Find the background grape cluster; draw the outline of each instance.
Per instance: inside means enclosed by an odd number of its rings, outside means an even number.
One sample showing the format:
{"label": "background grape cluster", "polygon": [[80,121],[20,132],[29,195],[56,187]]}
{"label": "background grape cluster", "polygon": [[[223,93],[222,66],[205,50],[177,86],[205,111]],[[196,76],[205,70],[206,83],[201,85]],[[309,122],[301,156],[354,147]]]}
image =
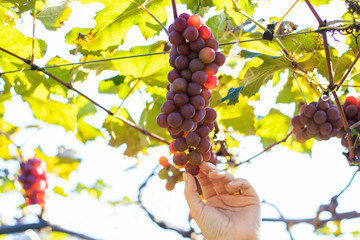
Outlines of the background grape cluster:
{"label": "background grape cluster", "polygon": [[199,171],[198,165],[203,161],[207,161],[216,164],[217,160],[210,142],[209,134],[214,128],[214,124],[217,115],[215,109],[209,108],[212,92],[210,91],[218,86],[218,79],[214,75],[218,72],[218,68],[225,63],[225,55],[218,51],[218,41],[213,36],[209,28],[203,25],[202,20],[197,14],[191,15],[183,13],[169,27],[169,40],[172,45],[170,55],[169,63],[174,69],[168,73],[168,78],[169,84],[166,99],[161,108],[161,112],[157,118],[157,124],[163,128],[167,128],[172,138],[175,139],[170,145],[170,151],[173,155],[173,165],[177,168],[184,168],[193,175],[197,175]]}
{"label": "background grape cluster", "polygon": [[26,162],[22,162],[20,166],[20,171],[19,180],[22,184],[24,191],[25,202],[27,206],[28,205],[37,204],[43,209],[45,208],[46,190],[48,187],[45,162],[35,158],[31,158]]}
{"label": "background grape cluster", "polygon": [[300,109],[300,114],[293,117],[291,121],[293,128],[293,133],[295,134],[297,142],[303,143],[312,138],[319,140],[327,140],[338,135],[343,125],[340,115],[336,105],[329,99],[327,100],[319,99],[318,103],[314,101],[307,105],[303,105]]}
{"label": "background grape cluster", "polygon": [[352,96],[348,96],[345,101],[342,105],[348,124],[350,128],[350,132],[346,133],[342,127],[339,137],[341,137],[341,142],[344,147],[349,148],[349,146],[347,138],[347,134],[351,134],[351,141],[353,145],[354,151],[355,156],[360,159],[360,146],[358,136],[360,132],[360,124],[358,123],[360,120],[360,97],[356,98]]}

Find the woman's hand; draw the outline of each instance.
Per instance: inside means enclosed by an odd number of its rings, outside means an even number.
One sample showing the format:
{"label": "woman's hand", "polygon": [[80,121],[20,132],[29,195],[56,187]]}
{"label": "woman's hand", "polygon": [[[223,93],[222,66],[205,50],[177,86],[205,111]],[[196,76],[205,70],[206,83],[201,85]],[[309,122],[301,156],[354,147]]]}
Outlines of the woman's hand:
{"label": "woman's hand", "polygon": [[260,214],[260,202],[257,194],[247,180],[239,178],[235,178],[228,172],[219,170],[213,165],[206,162],[200,163],[200,172],[197,177],[202,189],[202,194],[205,202],[202,201],[197,191],[197,186],[194,178],[190,173],[184,172],[185,188],[185,196],[189,206],[191,214],[205,237],[209,240],[259,240],[260,226],[261,221]]}

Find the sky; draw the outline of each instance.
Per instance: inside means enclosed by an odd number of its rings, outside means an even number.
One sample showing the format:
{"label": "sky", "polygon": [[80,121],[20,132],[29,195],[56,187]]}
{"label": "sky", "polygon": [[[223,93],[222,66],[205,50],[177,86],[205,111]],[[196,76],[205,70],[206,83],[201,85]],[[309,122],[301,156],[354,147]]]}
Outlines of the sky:
{"label": "sky", "polygon": [[[72,133],[65,133],[60,127],[50,126],[32,118],[31,110],[16,97],[10,102],[6,102],[7,121],[19,126],[37,123],[44,127],[41,131],[30,130],[14,139],[20,145],[24,143],[23,152],[25,156],[30,156],[39,144],[47,155],[55,155],[59,146],[63,145],[77,151],[77,156],[83,159],[78,172],[71,175],[69,182],[50,179],[52,185],[60,185],[70,195],[67,199],[52,193],[47,206],[47,215],[50,220],[64,227],[103,239],[168,239],[179,240],[183,238],[173,231],[167,231],[157,227],[137,205],[111,207],[106,204],[106,200],[116,201],[126,197],[136,200],[138,187],[157,165],[158,159],[161,155],[169,155],[165,146],[150,150],[148,156],[143,157],[142,163],[135,170],[123,171],[135,163],[136,159],[124,158],[123,154],[125,146],[114,148],[107,146],[107,142],[100,138],[85,145],[78,142]],[[240,166],[234,176],[246,178],[253,184],[261,199],[277,205],[286,218],[313,218],[320,204],[327,204],[332,196],[338,193],[346,186],[355,170],[349,166],[342,154],[343,149],[337,138],[324,142],[315,142],[312,156],[292,152],[280,146],[274,147],[271,151],[256,158],[251,163]],[[177,184],[175,190],[170,192],[165,190],[165,182],[155,177],[149,182],[149,186],[144,191],[144,202],[156,216],[184,228],[187,227],[188,208],[183,195],[183,183]],[[62,28],[54,32],[46,32],[39,21],[36,26],[36,37],[48,40],[48,50],[44,59],[36,60],[38,65],[42,66],[56,54],[69,61],[77,62],[81,56],[72,56],[67,52],[74,47],[64,43],[61,37],[74,27],[93,27],[95,12],[102,7],[98,4],[82,5],[78,2],[72,2],[73,13],[68,23],[76,23],[76,26],[65,23]],[[114,72],[106,72],[79,86],[80,90],[109,109],[121,102],[117,97],[108,95],[98,95],[97,90],[98,81],[113,76]],[[271,16],[282,17],[294,1],[260,1],[259,8],[254,17],[267,19]],[[106,190],[100,201],[95,201],[85,193],[79,195],[69,193],[78,181],[90,187],[99,178],[112,186],[112,190]],[[300,2],[292,11],[286,19],[294,22],[299,25],[298,30],[317,26],[317,22],[305,4]],[[359,175],[351,186],[339,199],[339,211],[360,211],[359,203]],[[274,93],[282,89],[281,83],[274,88],[269,84],[260,91],[261,101],[253,104],[257,115],[265,115],[276,104]],[[244,160],[262,151],[262,145],[257,137],[240,137],[240,148],[236,150],[240,159]],[[285,230],[284,224],[274,223],[263,223],[261,234],[261,240],[286,240],[290,237]],[[148,45],[160,39],[166,40],[166,36],[163,32],[159,37],[146,42],[139,34],[139,30],[135,27],[130,30],[125,43],[121,48],[126,50],[135,45]],[[339,19],[345,10],[344,2],[334,0],[330,6],[321,7],[319,13],[323,19]],[[130,107],[151,99],[144,92],[140,92],[127,99],[124,106],[128,108],[133,119],[139,119],[142,108]],[[330,239],[330,236],[314,236],[312,225],[300,224],[292,228],[294,239]],[[22,197],[12,195],[0,199],[0,210],[6,218],[17,214],[14,210]],[[86,121],[96,127],[100,127],[107,115],[100,110],[96,115],[87,117]],[[26,36],[32,36],[31,20],[25,18],[16,25]],[[342,225],[344,231],[357,231],[360,220],[350,220]],[[272,208],[263,204],[262,217],[277,218],[279,214]],[[293,106],[279,104],[275,107],[289,114],[293,113]],[[337,43],[329,36],[330,44],[336,44],[344,52],[342,36],[336,36],[341,43]],[[179,7],[178,12],[186,11],[184,7]],[[350,239],[348,235],[337,239]]]}

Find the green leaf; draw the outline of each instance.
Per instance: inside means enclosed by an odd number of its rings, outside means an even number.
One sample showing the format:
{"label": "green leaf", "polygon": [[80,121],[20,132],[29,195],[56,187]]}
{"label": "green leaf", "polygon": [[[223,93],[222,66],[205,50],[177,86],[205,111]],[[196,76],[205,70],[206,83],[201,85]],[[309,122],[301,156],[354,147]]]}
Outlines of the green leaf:
{"label": "green leaf", "polygon": [[241,86],[237,88],[230,88],[226,97],[222,98],[221,99],[222,103],[223,102],[227,100],[229,100],[228,104],[226,105],[234,105],[239,101],[239,97],[242,90],[243,90],[243,86]]}
{"label": "green leaf", "polygon": [[[9,192],[15,190],[16,190],[16,188],[13,181],[10,181],[8,178],[4,177],[0,177],[0,193],[4,193]],[[1,146],[0,148],[1,150]]]}
{"label": "green leaf", "polygon": [[99,86],[99,90],[98,88],[99,93],[112,94],[116,94],[120,97],[118,98],[124,99],[128,94],[131,90],[131,88],[129,85],[129,80],[125,81],[126,77],[121,75],[117,75],[117,76],[107,79],[100,81]]}
{"label": "green leaf", "polygon": [[[167,54],[150,55],[146,56],[122,59],[93,64],[88,64],[84,67],[100,71],[104,69],[111,70],[120,71],[121,75],[130,77],[126,80],[142,79],[140,80],[147,85],[155,86],[164,88],[168,85],[167,74],[172,68],[169,64],[169,55]],[[168,47],[167,42],[161,41],[149,46],[140,46],[131,48],[130,51],[118,51],[114,53],[108,53],[101,57],[94,55],[89,55],[81,60],[83,61],[107,59],[110,58],[127,57],[137,55],[143,55],[164,52],[167,47]],[[121,76],[117,78],[110,79],[119,85],[123,80]]]}
{"label": "green leaf", "polygon": [[269,81],[273,76],[275,72],[282,71],[288,68],[291,69],[292,67],[291,63],[284,57],[280,57],[275,59],[266,55],[263,55],[256,58],[263,60],[259,66],[249,68],[246,73],[244,77],[244,88],[242,92],[243,96],[252,96],[256,94],[259,90],[261,86]]}
{"label": "green leaf", "polygon": [[301,143],[297,142],[294,135],[291,137],[289,137],[285,143],[281,143],[282,146],[286,146],[289,150],[295,151],[301,153],[306,153],[310,155],[311,157],[313,142],[314,144],[314,139],[307,140],[305,143]]}
{"label": "green leaf", "polygon": [[[161,128],[157,125],[156,120],[157,116],[161,113],[160,109],[162,105],[163,102],[166,101],[165,97],[161,97],[154,103],[155,102],[149,103],[147,103],[145,108],[142,113],[140,117],[139,125],[145,129],[162,137],[170,141],[170,136],[166,128]],[[155,146],[160,144],[158,141],[155,141],[151,144]]]}
{"label": "green leaf", "polygon": [[79,164],[81,160],[69,154],[65,155],[60,153],[56,156],[53,157],[45,155],[42,151],[41,148],[37,148],[36,150],[35,148],[35,157],[36,157],[46,162],[47,168],[47,172],[54,174],[58,176],[67,180],[69,179],[69,175],[74,171],[77,170]]}
{"label": "green leaf", "polygon": [[[28,37],[25,37],[22,33],[15,29],[8,26],[0,26],[0,40],[1,38],[0,47],[5,49],[26,59],[31,59],[32,53],[32,38]],[[24,62],[0,50],[0,68],[4,71],[18,70],[24,67],[28,67]],[[35,39],[34,45],[35,53],[34,57],[38,59],[42,58],[46,52],[47,46],[43,40]]]}
{"label": "green leaf", "polygon": [[123,43],[130,28],[136,25],[138,26],[143,35],[146,40],[160,33],[162,27],[144,10],[141,8],[145,8],[150,12],[164,25],[166,25],[167,16],[165,7],[171,5],[171,1],[165,0],[125,0],[121,1],[113,0],[102,0],[98,1],[94,0],[82,0],[83,3],[98,2],[104,4],[106,7],[97,13],[95,18],[96,22],[96,26],[90,33],[86,35],[87,41],[76,41],[76,43],[84,49],[92,51],[103,50],[117,46]]}
{"label": "green leaf", "polygon": [[61,126],[67,131],[74,131],[76,122],[77,110],[76,106],[70,104],[66,104],[52,100],[46,101],[32,97],[23,96],[24,101],[28,102],[34,114],[34,117],[40,120],[53,124]]}
{"label": "green leaf", "polygon": [[136,204],[138,203],[133,201],[128,197],[124,197],[122,200],[118,201],[107,202],[112,206],[123,205]]}
{"label": "green leaf", "polygon": [[279,110],[275,109],[271,109],[268,115],[261,119],[256,122],[256,136],[260,136],[263,146],[266,147],[278,141],[280,141],[284,139],[288,133],[291,119],[287,116],[281,113]]}
{"label": "green leaf", "polygon": [[[246,20],[246,17],[245,17],[238,11],[236,6],[235,6],[233,1],[223,0],[213,0],[213,3],[215,7],[216,5],[218,11],[223,10],[223,8],[225,12],[228,17],[231,21],[234,26],[238,26],[239,25]],[[244,0],[240,1],[236,1],[237,6],[242,10],[248,14],[251,15],[253,14],[258,4],[257,1],[247,0]]]}
{"label": "green leaf", "polygon": [[229,21],[227,18],[225,13],[223,12],[219,14],[211,17],[211,19],[210,17],[206,23],[206,27],[207,25],[211,30],[211,31],[214,36],[214,38],[218,40],[218,41],[222,39],[224,35],[224,33],[227,29],[229,25]]}
{"label": "green leaf", "polygon": [[287,83],[286,83],[281,91],[280,91],[278,96],[276,100],[276,103],[287,103],[300,102],[304,102],[304,98],[300,90],[300,87],[306,99],[308,101],[306,102],[317,101],[320,94],[317,88],[306,79],[305,77],[297,75],[297,82],[293,75],[291,71],[289,74]]}
{"label": "green leaf", "polygon": [[223,106],[216,110],[218,114],[219,123],[223,125],[227,128],[232,127],[234,131],[237,131],[242,134],[247,135],[251,135],[255,133],[255,129],[254,127],[255,121],[254,108],[248,105],[248,101],[244,99],[235,105],[227,106]]}
{"label": "green leaf", "polygon": [[89,195],[96,199],[99,199],[105,189],[110,189],[111,187],[103,182],[103,180],[97,180],[97,181],[92,187],[88,187],[80,183],[78,183],[74,191],[74,192],[81,193],[82,191],[86,191]]}
{"label": "green leaf", "polygon": [[67,193],[66,195],[65,193],[63,189],[64,188],[62,188],[58,186],[57,186],[53,188],[53,192],[60,195],[64,197],[68,197]]}
{"label": "green leaf", "polygon": [[46,29],[51,30],[56,30],[64,24],[64,21],[67,21],[72,11],[70,7],[69,6],[69,0],[47,0],[44,7],[41,12],[36,15],[36,18],[41,21],[44,25]]}
{"label": "green leaf", "polygon": [[[110,116],[105,119],[103,126],[109,133],[111,137],[109,144],[114,147],[118,147],[122,145],[126,143],[127,147],[125,151],[124,154],[128,156],[136,156],[138,152],[147,147],[149,143],[145,135],[134,129],[130,127],[121,121]],[[120,109],[118,115],[132,122],[134,122],[130,116],[126,109]],[[118,108],[114,108],[110,111],[114,112]]]}
{"label": "green leaf", "polygon": [[82,143],[86,143],[87,141],[91,141],[98,137],[103,137],[104,139],[104,136],[101,131],[101,130],[94,127],[85,122],[83,119],[79,119],[77,122],[77,127],[76,136]]}
{"label": "green leaf", "polygon": [[[311,3],[316,6],[325,5],[323,4],[328,4],[333,0],[312,0]],[[304,2],[304,0],[301,1]]]}
{"label": "green leaf", "polygon": [[16,21],[18,18],[18,16],[13,11],[9,11],[11,5],[13,4],[9,3],[6,3],[0,2],[0,25],[8,25],[12,27],[16,25]]}

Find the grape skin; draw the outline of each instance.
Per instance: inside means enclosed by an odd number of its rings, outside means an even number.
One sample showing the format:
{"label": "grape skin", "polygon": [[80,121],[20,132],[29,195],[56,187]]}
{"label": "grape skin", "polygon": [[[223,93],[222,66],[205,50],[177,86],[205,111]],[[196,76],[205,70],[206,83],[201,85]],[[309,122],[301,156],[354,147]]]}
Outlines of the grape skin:
{"label": "grape skin", "polygon": [[189,102],[189,96],[188,98],[187,94],[183,93],[176,93],[174,96],[173,100],[176,105],[181,107],[182,106],[187,103]]}
{"label": "grape skin", "polygon": [[184,31],[183,35],[187,40],[191,42],[196,40],[198,38],[199,34],[198,30],[194,27],[192,26],[188,26],[190,27],[187,27]]}
{"label": "grape skin", "polygon": [[183,105],[180,111],[182,116],[186,119],[190,119],[193,118],[196,112],[196,110],[193,105],[189,104],[184,104],[186,105]]}
{"label": "grape skin", "polygon": [[158,115],[156,119],[156,121],[159,127],[164,128],[170,127],[169,126],[167,122],[168,115],[164,114],[166,113],[162,113]]}
{"label": "grape skin", "polygon": [[199,95],[198,96],[194,96],[190,97],[190,103],[194,106],[196,110],[200,110],[204,108],[205,104],[205,101],[203,97]]}
{"label": "grape skin", "polygon": [[183,118],[179,112],[173,112],[168,115],[167,120],[168,125],[174,128],[178,128],[182,124]]}
{"label": "grape skin", "polygon": [[188,85],[187,89],[187,93],[189,96],[193,96],[200,95],[200,94],[202,90],[202,86],[199,84],[194,82],[190,82]]}
{"label": "grape skin", "polygon": [[195,132],[190,132],[186,137],[186,141],[189,146],[197,146],[200,142],[200,136]]}
{"label": "grape skin", "polygon": [[169,35],[169,40],[172,45],[177,46],[183,43],[185,39],[184,38],[181,33],[180,33],[176,31],[172,31]]}
{"label": "grape skin", "polygon": [[[208,64],[213,62],[215,59],[215,52],[212,48],[206,47],[202,49],[201,49],[199,53],[199,58],[204,64]],[[218,66],[215,63],[216,67]]]}
{"label": "grape skin", "polygon": [[320,125],[321,124],[325,122],[326,122],[327,118],[327,114],[324,112],[326,111],[321,110],[317,111],[314,115],[313,118],[316,123]]}
{"label": "grape skin", "polygon": [[337,121],[340,117],[340,114],[337,108],[329,108],[326,112],[328,120],[332,122],[333,122]]}
{"label": "grape skin", "polygon": [[202,71],[204,67],[204,65],[201,61],[200,59],[196,58],[194,59],[192,59],[189,64],[189,67],[190,71],[194,73],[198,71]]}
{"label": "grape skin", "polygon": [[197,71],[192,74],[192,81],[193,81],[201,85],[203,85],[207,80],[207,76],[205,72],[200,70],[201,71]]}
{"label": "grape skin", "polygon": [[188,146],[186,142],[186,139],[182,137],[175,139],[174,144],[174,148],[176,151],[183,152],[188,148]]}
{"label": "grape skin", "polygon": [[184,131],[185,132],[191,132],[194,127],[195,124],[193,120],[191,119],[184,119],[180,127],[180,129]]}
{"label": "grape skin", "polygon": [[198,165],[202,162],[203,158],[202,154],[198,153],[200,152],[194,151],[192,151],[187,155],[189,163],[194,166]]}
{"label": "grape skin", "polygon": [[186,80],[182,78],[177,78],[177,80],[176,78],[172,84],[172,90],[176,92],[177,93],[185,93],[187,89],[187,86],[188,84]]}
{"label": "grape skin", "polygon": [[178,166],[183,166],[187,163],[188,159],[187,158],[187,154],[184,152],[176,152],[173,156],[173,163]]}
{"label": "grape skin", "polygon": [[176,104],[175,104],[173,100],[168,100],[164,102],[161,108],[161,112],[164,112],[165,114],[169,114],[173,112],[178,110],[178,108]]}

